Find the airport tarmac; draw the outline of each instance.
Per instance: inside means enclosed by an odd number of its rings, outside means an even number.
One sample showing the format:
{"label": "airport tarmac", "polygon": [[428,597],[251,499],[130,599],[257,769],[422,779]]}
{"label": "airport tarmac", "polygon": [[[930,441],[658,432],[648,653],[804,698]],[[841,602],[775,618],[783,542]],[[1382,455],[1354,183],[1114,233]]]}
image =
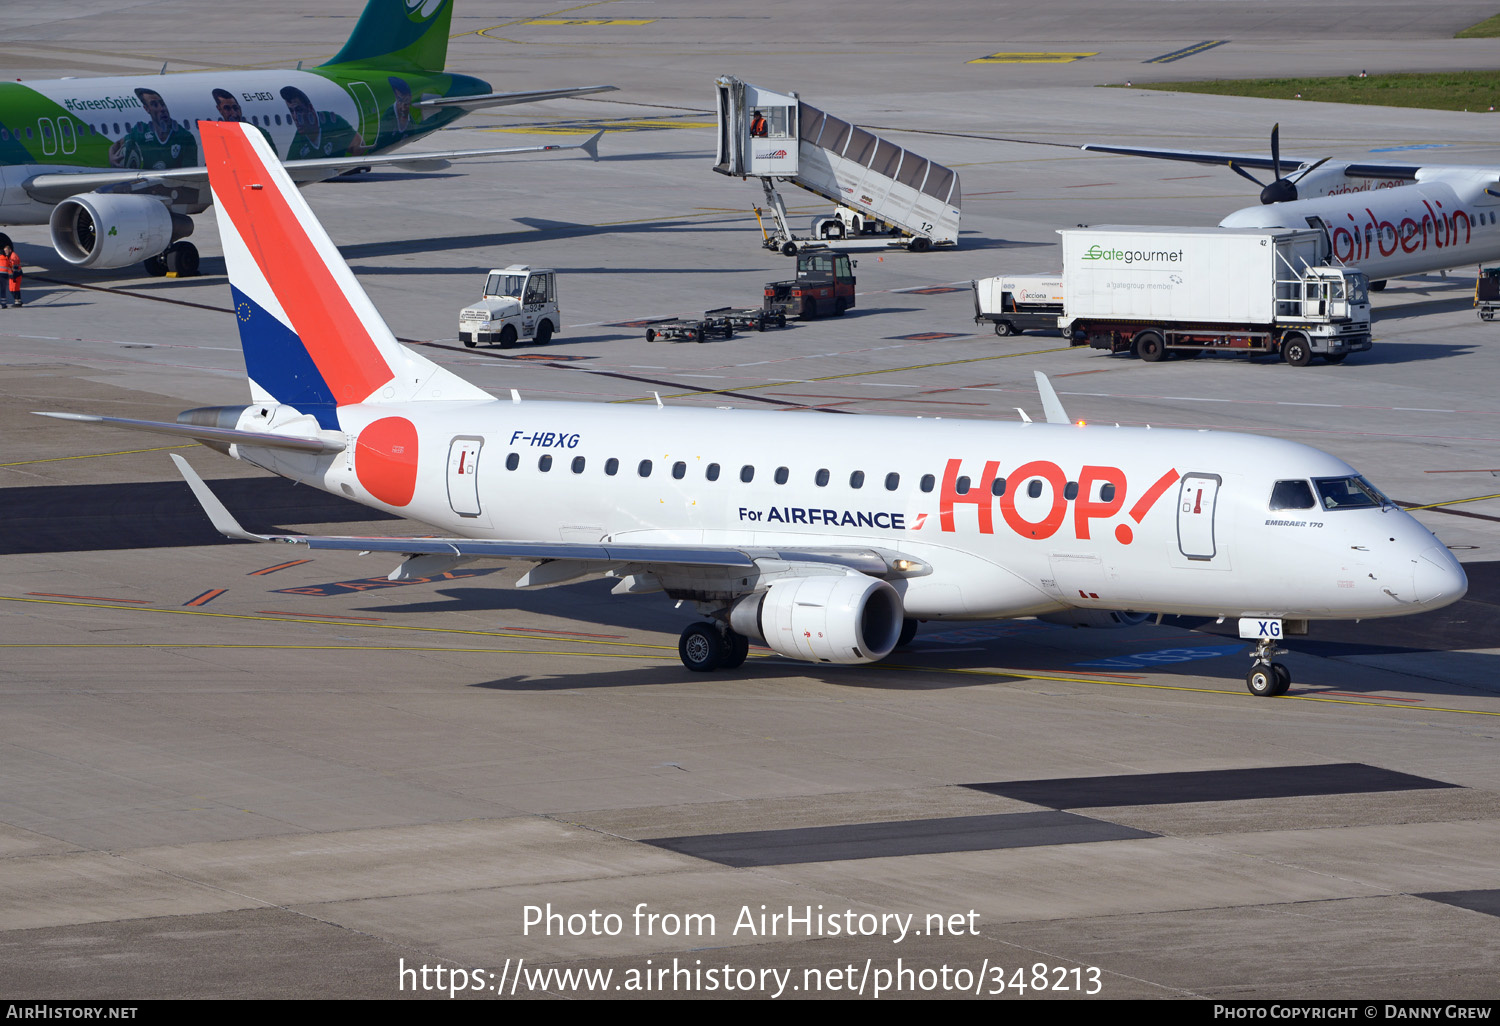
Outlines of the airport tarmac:
{"label": "airport tarmac", "polygon": [[[1098,89],[1129,80],[1497,66],[1500,41],[1448,39],[1492,5],[1132,3],[764,4],[747,11],[687,0],[604,3],[547,11],[459,0],[448,66],[510,90],[612,82],[620,92],[472,115],[430,145],[445,149],[567,140],[607,127],[600,160],[532,156],[425,174],[372,173],[308,188],[308,200],[397,334],[492,393],[563,399],[1008,420],[1041,413],[1032,371],[1048,372],[1072,416],[1090,422],[1258,432],[1307,442],[1350,461],[1437,533],[1466,565],[1471,591],[1455,606],[1410,618],[1320,625],[1290,642],[1291,694],[1269,701],[1246,693],[1247,647],[1227,624],[1180,620],[1102,633],[1024,621],[925,625],[913,646],[874,666],[812,667],[754,649],[742,670],[699,677],[680,667],[677,634],[695,616],[658,597],[611,598],[606,580],[518,593],[521,565],[478,564],[423,583],[391,586],[389,558],[230,543],[214,534],[166,456],[182,452],[252,530],[422,533],[189,444],[31,417],[46,409],[171,421],[182,408],[246,402],[242,363],[212,213],[196,218],[204,275],[182,281],[61,268],[39,227],[9,229],[28,268],[26,308],[0,314],[0,992],[10,998],[447,997],[461,968],[465,997],[932,996],[1191,998],[1499,998],[1500,916],[1500,329],[1473,316],[1471,272],[1398,280],[1376,298],[1375,348],[1337,367],[1219,358],[1149,364],[1069,347],[1054,333],[1001,338],[974,324],[969,279],[1056,265],[1056,228],[1082,223],[1211,224],[1256,196],[1228,170],[1080,153],[1087,141],[1263,153],[1275,121],[1287,155],[1493,161],[1494,116]],[[645,342],[641,320],[758,303],[764,281],[790,276],[791,262],[758,246],[757,185],[713,175],[712,79],[720,73],[783,89],[960,170],[965,198],[957,251],[859,255],[859,305],[846,316],[696,345]],[[336,51],[363,5],[58,2],[22,12],[0,51],[20,78],[314,64]],[[456,341],[457,319],[489,268],[513,263],[557,268],[565,328],[549,347],[468,350]],[[827,204],[787,192],[802,225]]]}

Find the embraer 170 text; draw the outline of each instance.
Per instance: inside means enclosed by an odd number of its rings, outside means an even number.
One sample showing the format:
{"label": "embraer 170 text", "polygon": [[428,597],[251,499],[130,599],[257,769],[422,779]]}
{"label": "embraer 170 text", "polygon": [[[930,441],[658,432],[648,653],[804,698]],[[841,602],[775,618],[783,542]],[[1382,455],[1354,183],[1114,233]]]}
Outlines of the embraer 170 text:
{"label": "embraer 170 text", "polygon": [[1242,434],[1070,425],[1055,392],[1039,373],[1048,423],[1002,423],[555,402],[502,401],[397,343],[264,140],[252,126],[204,123],[202,136],[250,383],[250,405],[186,410],[175,425],[56,413],[52,415],[183,435],[287,478],[434,526],[452,536],[435,538],[262,536],[245,531],[180,457],[173,457],[218,529],[232,538],[404,555],[391,577],[427,576],[469,561],[498,558],[536,563],[518,586],[545,586],[599,573],[618,578],[617,593],[657,593],[696,606],[703,618],[683,631],[679,653],[689,670],[738,667],[754,639],[787,658],[863,664],[885,658],[923,620],[972,620],[1034,616],[1082,627],[1136,624],[1153,612],[1253,619],[1259,633],[1248,684],[1256,695],[1283,694],[1291,677],[1273,657],[1286,621],[1396,616],[1444,606],[1465,594],[1465,572],[1440,542],[1341,459],[1297,443]]}

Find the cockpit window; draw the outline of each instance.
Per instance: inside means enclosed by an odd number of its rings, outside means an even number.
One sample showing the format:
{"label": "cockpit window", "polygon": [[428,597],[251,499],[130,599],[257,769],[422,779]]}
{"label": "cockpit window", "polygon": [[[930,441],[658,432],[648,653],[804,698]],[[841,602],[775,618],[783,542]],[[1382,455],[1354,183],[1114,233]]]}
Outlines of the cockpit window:
{"label": "cockpit window", "polygon": [[1316,504],[1311,487],[1306,480],[1285,480],[1276,482],[1270,500],[1270,509],[1274,511],[1286,509],[1312,509]]}
{"label": "cockpit window", "polygon": [[1365,508],[1379,508],[1391,503],[1382,493],[1362,477],[1320,478],[1313,480],[1326,510]]}

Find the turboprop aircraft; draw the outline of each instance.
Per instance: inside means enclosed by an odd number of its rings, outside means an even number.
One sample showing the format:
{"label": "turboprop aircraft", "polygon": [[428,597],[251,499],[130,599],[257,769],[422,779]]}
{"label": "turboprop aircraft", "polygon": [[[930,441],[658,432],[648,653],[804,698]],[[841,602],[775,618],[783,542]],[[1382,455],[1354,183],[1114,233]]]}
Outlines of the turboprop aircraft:
{"label": "turboprop aircraft", "polygon": [[[1232,212],[1219,223],[1224,227],[1318,228],[1327,233],[1330,257],[1366,273],[1377,290],[1390,278],[1500,260],[1500,190],[1500,166],[1414,165],[1356,162],[1329,159],[1282,161],[1279,150],[1279,123],[1271,132],[1271,157],[1086,144],[1084,150],[1226,166],[1260,187],[1261,204]],[[1269,170],[1274,180],[1264,184],[1245,168]]]}
{"label": "turboprop aircraft", "polygon": [[369,0],[347,43],[329,62],[310,70],[238,71],[0,83],[0,225],[49,224],[53,249],[70,265],[113,269],[141,261],[150,275],[196,273],[198,252],[185,238],[193,229],[192,216],[208,207],[207,177],[200,155],[199,121],[246,122],[257,128],[297,182],[307,183],[374,166],[403,165],[415,170],[438,170],[456,159],[579,148],[596,157],[597,135],[581,144],[399,154],[389,152],[446,126],[471,109],[608,91],[614,86],[591,86],[496,94],[483,80],[444,72],[453,0]]}
{"label": "turboprop aircraft", "polygon": [[708,671],[741,665],[752,639],[791,659],[853,664],[882,660],[924,620],[973,620],[1034,616],[1081,626],[1126,626],[1158,613],[1241,617],[1241,634],[1257,640],[1247,684],[1255,695],[1284,694],[1292,676],[1274,657],[1283,633],[1311,620],[1396,616],[1444,606],[1466,591],[1464,570],[1436,538],[1341,459],[1297,443],[1242,434],[1073,424],[1041,374],[1046,423],[1005,423],[603,404],[499,400],[398,343],[254,126],[204,123],[202,137],[250,384],[249,404],[187,410],[172,424],[53,412],[50,416],[181,435],[285,477],[435,527],[443,538],[254,535],[243,528],[180,456],[173,458],[216,527],[229,538],[401,555],[392,580],[433,574],[476,559],[535,562],[518,587],[541,587],[600,573],[617,579],[616,594],[658,593],[696,607],[702,619],[683,630],[678,650],[688,670]]}

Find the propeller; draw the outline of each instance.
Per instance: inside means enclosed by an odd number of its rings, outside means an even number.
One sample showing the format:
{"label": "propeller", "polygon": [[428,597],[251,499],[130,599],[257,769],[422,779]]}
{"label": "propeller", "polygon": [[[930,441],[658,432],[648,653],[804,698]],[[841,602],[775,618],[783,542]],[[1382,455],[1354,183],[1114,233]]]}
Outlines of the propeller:
{"label": "propeller", "polygon": [[1305,168],[1294,172],[1286,177],[1282,177],[1279,150],[1279,122],[1273,126],[1270,138],[1274,181],[1268,184],[1261,182],[1247,170],[1231,161],[1227,164],[1231,170],[1255,184],[1261,187],[1260,199],[1263,204],[1269,204],[1293,201],[1298,198],[1296,183],[1331,158],[1326,157]]}

